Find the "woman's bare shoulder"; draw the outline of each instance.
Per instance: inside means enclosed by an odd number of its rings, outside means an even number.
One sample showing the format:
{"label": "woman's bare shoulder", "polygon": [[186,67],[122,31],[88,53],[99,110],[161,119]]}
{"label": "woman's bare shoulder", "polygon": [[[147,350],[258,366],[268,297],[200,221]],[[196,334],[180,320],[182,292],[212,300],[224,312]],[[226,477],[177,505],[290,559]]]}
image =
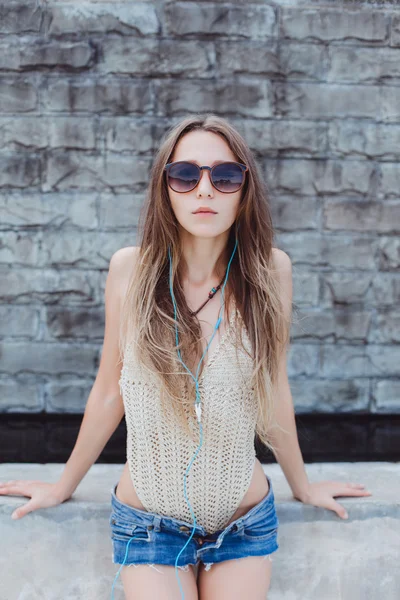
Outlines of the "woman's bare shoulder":
{"label": "woman's bare shoulder", "polygon": [[128,246],[130,247],[125,247],[118,249],[120,250],[115,251],[111,258],[112,263],[117,269],[121,269],[128,268],[136,258],[138,256],[140,248],[137,246]]}
{"label": "woman's bare shoulder", "polygon": [[279,271],[287,272],[291,270],[292,266],[291,260],[288,254],[282,250],[278,248],[272,248],[272,254],[273,268]]}
{"label": "woman's bare shoulder", "polygon": [[112,255],[110,262],[110,272],[112,272],[114,280],[119,287],[120,295],[123,298],[125,294],[139,255],[140,246],[128,246],[130,247],[125,247],[118,250]]}
{"label": "woman's bare shoulder", "polygon": [[276,270],[277,280],[279,282],[281,291],[281,300],[284,307],[285,315],[289,321],[291,317],[293,293],[292,261],[287,253],[277,248],[273,248],[272,257],[273,257],[274,269]]}

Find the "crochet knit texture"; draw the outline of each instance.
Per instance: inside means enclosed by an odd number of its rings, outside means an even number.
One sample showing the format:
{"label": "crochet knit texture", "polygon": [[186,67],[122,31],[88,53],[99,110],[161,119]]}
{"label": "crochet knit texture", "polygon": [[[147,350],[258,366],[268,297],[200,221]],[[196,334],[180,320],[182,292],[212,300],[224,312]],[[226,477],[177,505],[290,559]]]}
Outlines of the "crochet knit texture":
{"label": "crochet knit texture", "polygon": [[[249,384],[253,361],[240,347],[235,350],[234,340],[235,312],[243,327],[243,343],[250,351],[250,341],[240,315],[233,303],[230,319],[199,380],[199,390],[202,406],[203,442],[201,446],[189,439],[175,418],[162,418],[157,390],[159,384],[148,369],[143,369],[135,359],[130,344],[126,349],[119,383],[124,404],[127,429],[127,459],[133,484],[139,498],[146,510],[184,521],[192,526],[194,521],[184,494],[184,479],[185,473],[196,451],[198,452],[186,476],[186,493],[198,523],[210,534],[223,529],[238,507],[250,485],[256,457],[254,444],[257,408],[253,390]],[[199,434],[193,438],[200,442],[199,423],[193,422]]]}

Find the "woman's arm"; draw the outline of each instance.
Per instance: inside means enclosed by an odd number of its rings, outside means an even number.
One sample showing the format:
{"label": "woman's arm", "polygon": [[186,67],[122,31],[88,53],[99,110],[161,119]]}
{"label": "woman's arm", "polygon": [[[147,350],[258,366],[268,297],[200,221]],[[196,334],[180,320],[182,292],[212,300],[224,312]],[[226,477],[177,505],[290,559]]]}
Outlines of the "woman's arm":
{"label": "woman's arm", "polygon": [[[295,412],[287,372],[287,346],[280,351],[279,369],[276,390],[276,420],[288,433],[278,431],[272,435],[272,441],[277,449],[274,454],[291,488],[294,497],[305,502],[308,492],[309,484],[298,440],[295,419]],[[286,318],[290,323],[292,311],[293,288],[292,279],[292,265],[290,257],[281,250],[274,248],[274,265],[278,272],[279,284],[282,292],[281,299]]]}
{"label": "woman's arm", "polygon": [[[304,503],[329,509],[335,512],[342,518],[347,519],[348,515],[344,507],[333,498],[340,496],[368,496],[373,495],[360,483],[332,481],[309,482],[307,476],[297,436],[294,408],[289,385],[286,367],[287,361],[286,357],[287,349],[286,346],[280,354],[279,371],[277,383],[277,400],[276,417],[278,422],[288,433],[278,431],[272,436],[273,442],[277,449],[274,454],[283,471],[295,498]],[[287,318],[291,317],[292,301],[292,267],[290,257],[281,250],[274,249],[274,259],[276,268],[279,269],[279,278],[284,308]]]}
{"label": "woman's arm", "polygon": [[118,339],[120,312],[130,273],[139,249],[135,247],[126,247],[115,252],[111,259],[105,287],[105,332],[101,359],[96,379],[89,395],[76,443],[59,480],[54,487],[61,502],[70,497],[91,466],[95,463],[106,444],[118,426],[124,414],[124,408],[119,387],[119,380],[122,366],[118,363]]}

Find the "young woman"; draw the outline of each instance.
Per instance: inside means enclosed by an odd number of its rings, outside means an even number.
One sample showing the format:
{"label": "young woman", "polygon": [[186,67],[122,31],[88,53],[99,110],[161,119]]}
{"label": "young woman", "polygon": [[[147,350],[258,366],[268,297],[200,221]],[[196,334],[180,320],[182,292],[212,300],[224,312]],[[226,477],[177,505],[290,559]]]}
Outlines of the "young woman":
{"label": "young woman", "polygon": [[277,550],[278,523],[271,480],[255,456],[254,433],[276,454],[296,500],[331,510],[346,519],[345,509],[333,497],[371,495],[362,484],[334,481],[308,482],[298,443],[293,405],[285,367],[292,317],[292,274],[290,257],[274,246],[268,195],[251,152],[240,134],[225,119],[209,114],[184,118],[166,133],[154,161],[144,210],[139,246],[120,249],[111,258],[105,293],[106,324],[103,350],[97,377],[89,397],[77,442],[58,483],[14,481],[1,484],[0,494],[18,494],[32,498],[12,515],[19,518],[34,510],[67,501],[100,453],[125,414],[127,426],[127,460],[120,480],[111,490],[110,530],[113,547],[113,562],[119,565],[126,599],[243,600],[265,600],[271,580],[271,554]]}

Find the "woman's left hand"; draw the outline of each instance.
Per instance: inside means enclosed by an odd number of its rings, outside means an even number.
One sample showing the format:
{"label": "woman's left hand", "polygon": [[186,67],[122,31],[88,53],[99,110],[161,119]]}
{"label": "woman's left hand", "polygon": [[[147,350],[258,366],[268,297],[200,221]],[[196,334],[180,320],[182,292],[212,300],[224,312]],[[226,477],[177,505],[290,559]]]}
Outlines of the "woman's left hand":
{"label": "woman's left hand", "polygon": [[310,483],[306,493],[301,497],[293,496],[297,499],[304,503],[329,509],[337,513],[340,518],[347,519],[349,515],[343,506],[333,499],[334,497],[341,496],[369,496],[373,494],[365,489],[365,485],[358,483],[348,483],[337,481],[323,481]]}

